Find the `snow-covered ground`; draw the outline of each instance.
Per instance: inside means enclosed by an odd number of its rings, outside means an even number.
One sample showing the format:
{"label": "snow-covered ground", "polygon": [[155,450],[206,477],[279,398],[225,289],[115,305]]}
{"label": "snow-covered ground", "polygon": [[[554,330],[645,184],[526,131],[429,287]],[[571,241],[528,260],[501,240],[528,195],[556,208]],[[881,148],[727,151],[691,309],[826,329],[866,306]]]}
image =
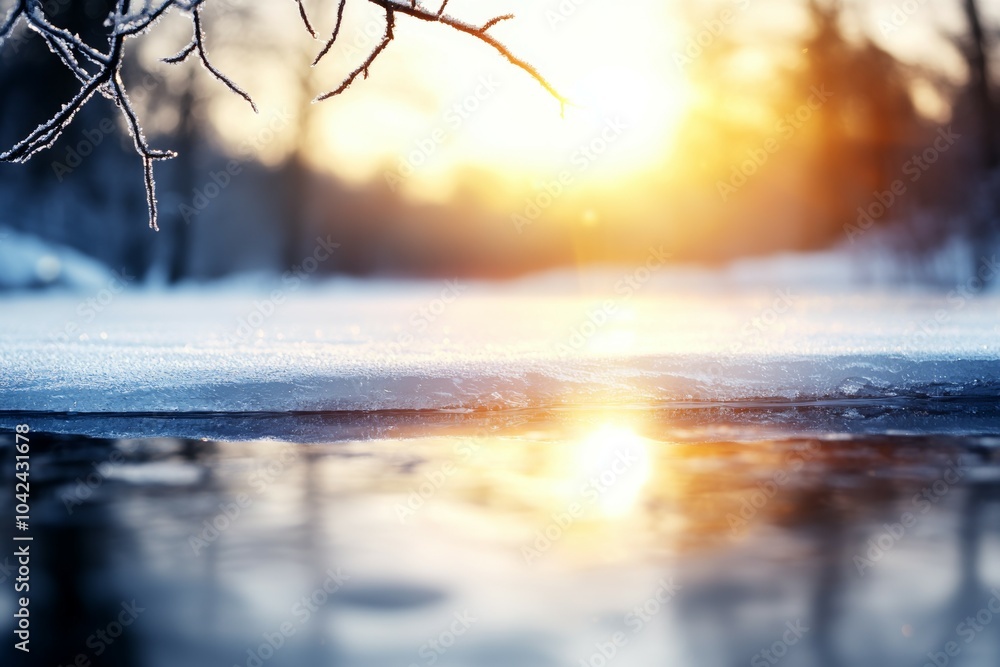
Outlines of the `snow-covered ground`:
{"label": "snow-covered ground", "polygon": [[[645,405],[697,401],[800,401],[960,395],[986,397],[1000,395],[1000,298],[984,265],[985,280],[968,280],[940,290],[839,287],[833,280],[793,280],[788,270],[748,281],[745,267],[714,273],[640,267],[542,276],[505,284],[458,281],[412,282],[301,279],[193,286],[172,292],[131,288],[126,277],[110,275],[97,290],[19,294],[0,298],[0,410],[66,412],[297,411],[513,408],[598,403]],[[817,261],[821,277],[833,270]]]}

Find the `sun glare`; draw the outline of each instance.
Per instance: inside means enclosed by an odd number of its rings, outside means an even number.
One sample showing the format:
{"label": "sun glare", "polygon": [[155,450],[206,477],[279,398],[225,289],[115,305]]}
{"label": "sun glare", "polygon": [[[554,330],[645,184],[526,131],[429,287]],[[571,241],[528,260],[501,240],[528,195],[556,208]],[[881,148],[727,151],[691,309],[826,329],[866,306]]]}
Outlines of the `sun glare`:
{"label": "sun glare", "polygon": [[651,463],[647,443],[630,428],[610,422],[602,426],[581,441],[576,451],[577,478],[586,480],[596,499],[594,505],[595,513],[606,518],[619,518],[629,514],[635,509],[641,499],[643,490],[651,475]]}

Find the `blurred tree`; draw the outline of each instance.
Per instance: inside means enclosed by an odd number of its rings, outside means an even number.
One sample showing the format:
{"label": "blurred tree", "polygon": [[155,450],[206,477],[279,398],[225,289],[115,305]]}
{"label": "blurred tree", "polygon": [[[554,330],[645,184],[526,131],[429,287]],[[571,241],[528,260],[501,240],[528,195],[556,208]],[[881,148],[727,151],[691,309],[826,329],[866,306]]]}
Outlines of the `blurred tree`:
{"label": "blurred tree", "polygon": [[876,193],[889,191],[894,180],[898,179],[905,157],[926,135],[926,124],[913,104],[909,86],[915,72],[866,37],[851,42],[841,28],[846,10],[841,3],[810,0],[807,6],[815,31],[803,44],[803,58],[797,88],[804,89],[817,84],[827,86],[833,94],[817,117],[819,143],[812,159],[815,184],[816,222],[812,245],[826,245],[832,238],[842,236],[842,225],[856,220],[858,207],[868,205]]}
{"label": "blurred tree", "polygon": [[[973,180],[975,188],[966,201],[962,217],[970,246],[970,265],[973,272],[978,271],[982,256],[990,252],[1000,238],[1000,175],[996,172],[1000,164],[1000,149],[996,127],[997,118],[989,62],[989,47],[978,2],[974,0],[964,0],[964,7],[969,26],[969,37],[966,47],[969,69],[969,97],[973,107],[975,133],[979,135],[978,147],[982,176]],[[960,187],[964,192],[969,186],[963,182]]]}
{"label": "blurred tree", "polygon": [[[706,102],[692,113],[681,131],[682,154],[703,156],[698,175],[705,185],[714,184],[712,201],[705,201],[694,215],[707,220],[713,229],[704,251],[726,257],[739,253],[818,249],[846,240],[844,226],[856,223],[859,207],[868,207],[875,195],[888,190],[911,151],[926,142],[930,128],[912,101],[910,83],[923,71],[902,62],[864,35],[849,39],[842,26],[854,9],[836,1],[804,0],[801,4],[809,29],[788,34],[787,28],[772,25],[720,34],[688,70]],[[772,148],[764,158],[754,158],[769,141]],[[895,206],[892,214],[900,214],[909,203]],[[729,187],[719,201],[719,183]],[[686,166],[680,182],[691,179]]]}
{"label": "blurred tree", "polygon": [[[195,87],[195,68],[189,68],[177,102],[179,121],[175,136],[178,153],[177,162],[174,166],[174,190],[188,198],[195,189],[194,177],[198,146],[203,143],[204,133],[198,125],[195,110],[197,103]],[[168,282],[174,285],[190,275],[190,259],[193,252],[191,241],[192,232],[190,216],[184,216],[179,208],[172,216],[172,230],[173,238],[168,273]]]}
{"label": "blurred tree", "polygon": [[964,0],[964,6],[968,21],[971,39],[968,49],[970,76],[969,84],[977,104],[979,127],[982,138],[982,153],[983,165],[988,171],[1000,167],[1000,151],[997,146],[996,113],[991,89],[992,85],[989,66],[988,47],[977,0]]}

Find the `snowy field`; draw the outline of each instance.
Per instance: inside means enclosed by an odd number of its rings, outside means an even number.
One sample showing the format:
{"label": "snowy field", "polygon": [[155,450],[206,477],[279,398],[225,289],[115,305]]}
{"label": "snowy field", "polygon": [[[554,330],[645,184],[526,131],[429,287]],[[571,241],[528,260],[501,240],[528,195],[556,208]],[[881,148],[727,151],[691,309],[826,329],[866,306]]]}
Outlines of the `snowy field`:
{"label": "snowy field", "polygon": [[127,280],[111,277],[101,289],[22,293],[0,299],[0,410],[95,413],[457,410],[547,407],[598,403],[643,406],[713,401],[789,402],[796,401],[995,396],[1000,383],[1000,295],[975,282],[940,289],[829,287],[821,281],[747,281],[737,276],[678,271],[660,275],[610,270],[577,276],[553,275],[502,284],[448,280],[415,283],[338,280],[305,284],[259,281],[169,292],[125,287]]}

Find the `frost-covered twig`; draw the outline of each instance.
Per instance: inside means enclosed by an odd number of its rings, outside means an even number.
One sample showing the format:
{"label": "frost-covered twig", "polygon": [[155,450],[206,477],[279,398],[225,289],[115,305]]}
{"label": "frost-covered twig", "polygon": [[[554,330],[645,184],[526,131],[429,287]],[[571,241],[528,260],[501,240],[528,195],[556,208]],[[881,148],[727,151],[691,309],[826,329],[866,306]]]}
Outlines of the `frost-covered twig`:
{"label": "frost-covered twig", "polygon": [[346,6],[346,0],[337,0],[338,4],[336,20],[332,35],[330,39],[326,43],[314,60],[312,64],[314,66],[319,63],[322,58],[326,55],[336,42],[340,32],[343,22],[344,11]]}
{"label": "frost-covered twig", "polygon": [[5,40],[13,30],[24,11],[24,4],[23,0],[17,0],[16,4],[8,13],[0,27],[0,46],[1,48]]}
{"label": "frost-covered twig", "polygon": [[317,38],[316,32],[310,20],[305,6],[303,0],[297,0],[300,17],[308,33],[315,39]]}
{"label": "frost-covered twig", "polygon": [[[164,59],[166,63],[180,63],[196,53],[204,68],[237,95],[247,100],[256,113],[257,108],[249,94],[238,86],[211,63],[206,49],[201,10],[209,0],[145,0],[135,9],[131,8],[132,0],[118,0],[115,8],[104,22],[107,33],[107,52],[96,48],[77,35],[52,23],[42,7],[42,0],[15,0],[15,4],[0,23],[0,49],[22,21],[42,38],[50,49],[81,84],[80,90],[56,113],[8,150],[0,153],[0,161],[22,163],[51,146],[64,133],[80,110],[97,92],[110,98],[122,112],[136,152],[142,161],[150,228],[158,229],[153,162],[174,157],[173,151],[153,149],[149,146],[121,76],[127,41],[148,31],[164,16],[175,9],[191,16],[193,32],[191,41],[175,55]],[[393,40],[397,14],[446,26],[471,36],[489,45],[512,64],[529,74],[564,106],[567,101],[532,65],[519,58],[488,32],[497,23],[510,19],[512,15],[501,15],[479,26],[464,22],[446,13],[449,0],[442,0],[437,10],[427,9],[417,0],[364,0],[381,8],[386,14],[386,27],[382,39],[358,66],[354,68],[337,88],[318,97],[317,102],[341,94],[359,77],[367,78],[370,68]],[[347,0],[326,0],[336,3],[336,19],[331,35],[319,52],[312,65],[317,64],[331,51],[341,33]],[[296,0],[300,17],[307,31],[314,39],[317,35],[303,0]]]}
{"label": "frost-covered twig", "polygon": [[[387,12],[387,30],[382,40],[369,55],[360,67],[351,72],[338,88],[317,98],[317,101],[327,99],[345,91],[361,73],[367,75],[368,69],[393,39],[392,28],[395,12],[428,22],[438,23],[474,37],[488,44],[513,65],[521,69],[530,75],[564,107],[568,101],[541,74],[535,67],[515,55],[503,44],[487,32],[499,22],[513,18],[510,14],[502,15],[488,21],[481,26],[476,26],[460,20],[446,13],[447,0],[436,11],[425,8],[415,0],[408,2],[398,2],[394,0],[366,0],[371,3],[380,6]],[[313,64],[317,64],[333,46],[338,36],[341,24],[340,18],[345,0],[339,0],[338,19],[332,36],[316,59]]]}
{"label": "frost-covered twig", "polygon": [[200,16],[201,6],[194,8],[192,12],[193,34],[191,42],[175,56],[163,60],[168,63],[180,63],[193,53],[197,53],[202,64],[213,76],[224,84],[234,93],[247,101],[256,114],[258,109],[250,96],[214,66],[210,63],[204,43],[205,38]]}
{"label": "frost-covered twig", "polygon": [[339,87],[332,91],[317,97],[315,101],[320,101],[341,94],[355,81],[358,76],[363,74],[367,80],[369,68],[390,43],[394,37],[395,18],[393,9],[386,9],[386,26],[384,34],[378,45],[374,49],[359,66],[355,68],[341,84]]}

